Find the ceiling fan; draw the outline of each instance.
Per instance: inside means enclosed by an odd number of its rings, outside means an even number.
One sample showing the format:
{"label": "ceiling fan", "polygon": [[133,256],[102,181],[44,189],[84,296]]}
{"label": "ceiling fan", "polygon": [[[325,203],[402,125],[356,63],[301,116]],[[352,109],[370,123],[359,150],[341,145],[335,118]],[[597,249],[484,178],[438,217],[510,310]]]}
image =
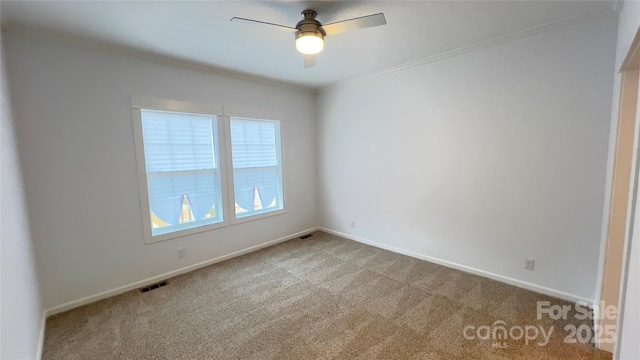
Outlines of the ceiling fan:
{"label": "ceiling fan", "polygon": [[237,17],[233,17],[230,21],[235,22],[241,22],[274,26],[287,31],[295,32],[295,45],[297,50],[304,55],[304,60],[305,68],[311,67],[315,65],[315,55],[324,50],[324,37],[354,30],[383,25],[387,24],[383,13],[378,13],[323,25],[315,19],[318,13],[314,10],[308,9],[301,12],[303,19],[297,23],[295,27],[288,26],[261,21]]}

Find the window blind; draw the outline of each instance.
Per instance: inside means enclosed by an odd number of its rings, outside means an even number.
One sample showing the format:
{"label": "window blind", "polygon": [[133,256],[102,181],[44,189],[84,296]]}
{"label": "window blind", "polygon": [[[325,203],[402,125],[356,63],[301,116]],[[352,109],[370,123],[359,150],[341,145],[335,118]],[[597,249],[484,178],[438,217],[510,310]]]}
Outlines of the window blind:
{"label": "window blind", "polygon": [[179,225],[185,197],[193,216],[193,226],[199,226],[211,210],[215,208],[215,219],[222,221],[221,206],[216,206],[221,203],[220,178],[215,144],[217,123],[216,116],[210,116],[147,110],[142,110],[142,126],[150,210],[158,218],[169,226]]}
{"label": "window blind", "polygon": [[[254,213],[282,209],[281,163],[280,154],[280,144],[279,123],[275,121],[235,118],[231,118],[231,136],[235,200],[237,205],[236,212],[238,217],[253,215]],[[257,198],[260,205],[256,207]],[[237,206],[243,210],[238,211]]]}

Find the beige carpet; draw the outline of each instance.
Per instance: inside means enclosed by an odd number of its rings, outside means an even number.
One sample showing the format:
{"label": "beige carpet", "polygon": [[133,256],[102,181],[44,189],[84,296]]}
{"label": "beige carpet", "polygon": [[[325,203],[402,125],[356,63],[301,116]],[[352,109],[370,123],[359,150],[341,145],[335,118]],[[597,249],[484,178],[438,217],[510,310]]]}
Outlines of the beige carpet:
{"label": "beige carpet", "polygon": [[[610,359],[610,355],[585,344],[564,344],[566,324],[581,324],[574,319],[555,323],[547,317],[536,321],[536,300],[547,300],[554,304],[567,304],[562,301],[490,280],[319,232],[307,240],[294,240],[171,279],[169,285],[143,294],[133,291],[54,316],[47,320],[43,359],[382,359]],[[503,320],[507,327],[532,325],[555,328],[547,346],[510,338],[497,343],[507,348],[493,347],[494,340],[465,339],[463,332],[466,326],[491,326],[498,320]]]}

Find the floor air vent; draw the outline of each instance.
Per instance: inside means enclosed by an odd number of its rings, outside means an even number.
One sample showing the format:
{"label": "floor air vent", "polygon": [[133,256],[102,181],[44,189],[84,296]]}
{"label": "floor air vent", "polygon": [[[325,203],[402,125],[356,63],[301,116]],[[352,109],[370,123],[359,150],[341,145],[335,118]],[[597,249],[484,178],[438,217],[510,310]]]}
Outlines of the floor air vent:
{"label": "floor air vent", "polygon": [[306,234],[308,235],[304,235],[299,238],[301,239],[306,239],[313,236],[313,234]]}
{"label": "floor air vent", "polygon": [[140,294],[141,293],[144,293],[158,288],[161,287],[168,285],[168,281],[166,280],[159,282],[139,289]]}

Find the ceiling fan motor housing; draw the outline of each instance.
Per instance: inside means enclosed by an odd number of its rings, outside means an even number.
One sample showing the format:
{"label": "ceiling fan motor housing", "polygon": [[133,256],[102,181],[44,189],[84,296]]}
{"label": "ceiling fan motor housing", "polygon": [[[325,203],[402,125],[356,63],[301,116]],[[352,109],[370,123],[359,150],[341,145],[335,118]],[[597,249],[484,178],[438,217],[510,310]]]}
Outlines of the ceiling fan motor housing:
{"label": "ceiling fan motor housing", "polygon": [[313,10],[305,10],[300,14],[305,18],[298,22],[296,26],[297,31],[296,34],[296,39],[297,39],[303,36],[315,36],[323,39],[326,34],[322,28],[322,24],[315,19],[317,13]]}

